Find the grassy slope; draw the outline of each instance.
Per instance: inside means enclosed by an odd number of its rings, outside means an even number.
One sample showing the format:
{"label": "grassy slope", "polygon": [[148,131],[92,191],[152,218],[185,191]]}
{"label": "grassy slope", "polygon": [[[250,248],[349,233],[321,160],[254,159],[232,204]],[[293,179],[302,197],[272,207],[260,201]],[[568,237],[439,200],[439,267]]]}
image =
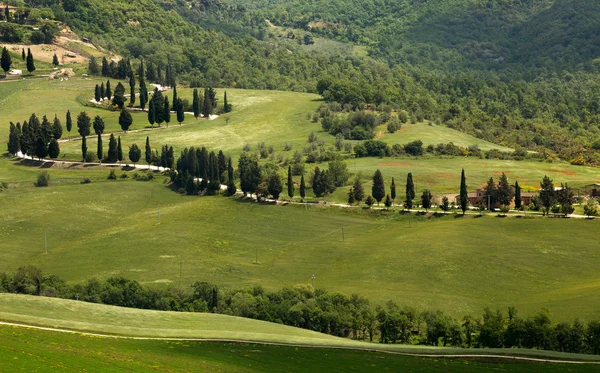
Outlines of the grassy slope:
{"label": "grassy slope", "polygon": [[[153,182],[120,181],[79,185],[79,179],[62,179],[60,184],[40,189],[25,185],[0,193],[0,205],[19,207],[0,215],[0,271],[11,271],[22,265],[33,264],[71,281],[84,281],[92,277],[106,278],[112,275],[121,275],[160,286],[171,283],[177,286],[186,286],[199,279],[234,288],[259,284],[273,290],[299,283],[308,283],[314,273],[317,286],[331,290],[365,295],[378,304],[390,299],[422,309],[437,308],[453,315],[479,314],[485,306],[500,307],[514,305],[526,315],[548,306],[558,320],[570,320],[578,315],[588,319],[600,317],[596,294],[600,287],[597,271],[600,254],[591,248],[596,246],[598,221],[587,221],[498,219],[494,217],[455,219],[451,216],[430,221],[412,216],[412,227],[408,228],[408,218],[396,213],[382,214],[380,218],[368,217],[369,213],[345,212],[334,209],[266,206],[223,197],[205,198],[179,196],[165,187],[160,179]],[[43,234],[48,234],[49,255],[43,253]],[[160,203],[161,225],[157,225],[157,207]],[[183,263],[183,277],[179,277],[179,261]],[[257,250],[261,264],[253,264]],[[341,243],[341,227],[347,236]]]}
{"label": "grassy slope", "polygon": [[199,371],[226,372],[308,372],[424,371],[433,372],[486,372],[492,369],[499,369],[509,372],[561,372],[568,371],[593,372],[596,366],[573,366],[541,364],[468,362],[464,361],[415,358],[387,354],[315,349],[301,349],[290,347],[261,346],[249,344],[116,340],[10,327],[0,327],[0,357],[3,367],[9,371],[30,371],[56,369],[63,371],[126,372],[194,372]]}
{"label": "grassy slope", "polygon": [[[59,299],[7,294],[0,294],[0,320],[11,322],[87,332],[138,337],[221,339],[231,339],[252,342],[266,342],[318,346],[365,348],[381,351],[391,351],[430,354],[459,354],[467,352],[471,354],[506,354],[536,356],[546,356],[550,358],[596,361],[600,360],[598,356],[512,349],[467,350],[458,348],[446,348],[419,346],[373,344],[340,338],[296,328],[255,320],[215,314],[154,311],[132,309]],[[181,342],[186,345],[191,342]],[[0,330],[7,330],[3,326]]]}

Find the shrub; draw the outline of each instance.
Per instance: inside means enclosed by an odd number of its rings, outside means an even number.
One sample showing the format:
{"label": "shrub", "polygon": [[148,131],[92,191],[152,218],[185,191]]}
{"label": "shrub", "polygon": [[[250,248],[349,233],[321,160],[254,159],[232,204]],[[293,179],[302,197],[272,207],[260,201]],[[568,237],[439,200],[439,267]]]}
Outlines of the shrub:
{"label": "shrub", "polygon": [[243,148],[244,153],[245,152],[249,152],[251,149],[251,148],[250,144],[245,144]]}
{"label": "shrub", "polygon": [[423,145],[422,141],[418,140],[417,140],[404,145],[404,149],[407,154],[414,156],[419,156],[423,155]]}
{"label": "shrub", "polygon": [[375,205],[375,199],[370,195],[366,198],[365,203],[368,207],[369,208],[371,208],[374,203]]}
{"label": "shrub", "polygon": [[124,174],[121,174],[120,178],[124,179],[129,178],[129,175],[126,173],[122,173]]}
{"label": "shrub", "polygon": [[80,183],[81,184],[90,184],[91,182],[91,180],[89,178],[85,178],[81,180]]}
{"label": "shrub", "polygon": [[37,181],[33,184],[37,187],[45,187],[49,186],[50,178],[50,176],[46,170],[38,175]]}
{"label": "shrub", "polygon": [[112,170],[109,171],[108,180],[116,180],[117,178],[115,171],[115,170],[110,169]]}
{"label": "shrub", "polygon": [[42,31],[36,30],[31,34],[30,39],[32,44],[43,44],[45,41],[45,35]]}

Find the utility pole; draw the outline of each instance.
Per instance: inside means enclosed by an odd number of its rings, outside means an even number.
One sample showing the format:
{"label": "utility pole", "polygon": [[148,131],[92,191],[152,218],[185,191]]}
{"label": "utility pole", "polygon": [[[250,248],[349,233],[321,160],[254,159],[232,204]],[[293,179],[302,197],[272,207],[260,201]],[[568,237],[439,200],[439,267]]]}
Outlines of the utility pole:
{"label": "utility pole", "polygon": [[315,284],[314,283],[315,279],[315,275],[313,274],[311,278],[312,282],[312,285],[313,289],[315,288]]}

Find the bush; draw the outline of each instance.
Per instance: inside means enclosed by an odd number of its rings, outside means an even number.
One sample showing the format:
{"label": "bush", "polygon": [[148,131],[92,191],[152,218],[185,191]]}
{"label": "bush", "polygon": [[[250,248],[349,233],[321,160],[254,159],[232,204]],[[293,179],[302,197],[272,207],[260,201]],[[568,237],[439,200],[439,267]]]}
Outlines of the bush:
{"label": "bush", "polygon": [[37,187],[45,187],[49,186],[50,178],[50,176],[46,170],[38,175],[37,181],[33,184]]}
{"label": "bush", "polygon": [[423,145],[422,141],[418,140],[417,140],[404,145],[404,149],[407,154],[414,156],[419,156],[423,155]]}
{"label": "bush", "polygon": [[85,178],[81,180],[80,183],[81,184],[90,184],[91,182],[91,180],[89,178]]}
{"label": "bush", "polygon": [[45,34],[42,32],[38,30],[32,33],[30,37],[30,40],[32,44],[44,44],[45,42]]}
{"label": "bush", "polygon": [[400,120],[396,117],[394,117],[388,122],[387,127],[387,129],[389,133],[393,133],[392,134],[401,129],[402,122],[401,124]]}
{"label": "bush", "polygon": [[129,178],[129,175],[126,173],[122,173],[124,174],[121,174],[120,178],[123,179]]}
{"label": "bush", "polygon": [[116,180],[117,178],[115,170],[110,169],[112,170],[109,171],[108,180]]}

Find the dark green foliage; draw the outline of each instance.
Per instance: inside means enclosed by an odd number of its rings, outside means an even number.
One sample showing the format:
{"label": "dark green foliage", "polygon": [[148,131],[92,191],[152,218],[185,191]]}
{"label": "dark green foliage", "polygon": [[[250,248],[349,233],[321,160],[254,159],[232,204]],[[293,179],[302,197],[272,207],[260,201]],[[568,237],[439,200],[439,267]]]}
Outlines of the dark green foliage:
{"label": "dark green foliage", "polygon": [[56,68],[60,64],[59,61],[59,60],[56,54],[54,54],[53,59],[52,65],[53,64]]}
{"label": "dark green foliage", "polygon": [[517,209],[521,209],[522,205],[521,192],[521,188],[517,180],[515,183],[514,199],[515,203],[515,208]]}
{"label": "dark green foliage", "polygon": [[509,206],[513,198],[515,193],[514,193],[512,188],[509,183],[506,175],[503,172],[498,182],[496,197],[497,202],[504,206]]}
{"label": "dark green foliage", "polygon": [[124,107],[121,110],[119,117],[119,124],[124,132],[128,131],[133,122],[132,116],[131,115],[128,110]]}
{"label": "dark green foliage", "polygon": [[364,198],[364,189],[361,182],[360,175],[356,175],[351,191],[352,195],[352,200],[357,203],[360,203]]}
{"label": "dark green foliage", "polygon": [[411,209],[413,205],[413,201],[416,195],[415,192],[415,188],[413,180],[412,173],[408,173],[405,191],[405,200],[404,207],[408,209]]}
{"label": "dark green foliage", "polygon": [[268,193],[275,199],[277,200],[283,190],[283,184],[282,184],[280,176],[276,173],[271,173],[273,174],[270,174],[267,180]]}
{"label": "dark green foliage", "polygon": [[154,122],[155,124],[156,122],[156,110],[154,100],[151,99],[149,103],[148,116],[148,121],[151,125],[153,129]]}
{"label": "dark green foliage", "polygon": [[327,195],[335,191],[336,187],[333,176],[331,175],[329,171],[321,171],[317,166],[314,172],[312,188],[316,197],[328,196]]}
{"label": "dark green foliage", "polygon": [[372,192],[372,196],[377,201],[378,205],[385,196],[385,186],[383,177],[381,172],[378,168],[374,173],[373,177]]}
{"label": "dark green foliage", "polygon": [[392,207],[393,201],[389,194],[387,194],[385,199],[384,202],[385,207],[388,208]]}
{"label": "dark green foliage", "polygon": [[181,125],[182,123],[185,119],[185,114],[184,110],[183,103],[182,99],[178,99],[177,105],[177,109],[176,113],[177,117],[177,122]]}
{"label": "dark green foliage", "polygon": [[111,87],[110,80],[107,80],[105,94],[106,92],[106,98],[109,100],[111,100],[112,96],[112,92]]}
{"label": "dark green foliage", "polygon": [[306,195],[306,189],[304,175],[301,175],[301,179],[299,189],[300,197],[301,197],[303,201],[305,201]]}
{"label": "dark green foliage", "polygon": [[48,146],[48,155],[51,159],[55,159],[59,156],[60,152],[60,148],[57,139],[53,138],[52,138]]}
{"label": "dark green foliage", "polygon": [[10,126],[9,138],[7,146],[8,153],[11,155],[16,155],[21,149],[21,132],[11,121]]}
{"label": "dark green foliage", "polygon": [[354,146],[354,151],[357,157],[375,156],[380,157],[390,156],[390,148],[388,144],[382,141],[376,140],[368,140],[358,144]]}
{"label": "dark green foliage", "polygon": [[[153,105],[153,110],[155,121],[160,126],[164,121],[164,112],[165,100],[163,96],[161,90],[155,89],[152,97],[150,101],[150,105]],[[149,115],[150,118],[150,112]]]}
{"label": "dark green foliage", "polygon": [[167,97],[165,97],[164,99],[163,114],[163,118],[168,128],[171,118],[170,107],[169,101]]}
{"label": "dark green foliage", "polygon": [[40,160],[44,158],[48,155],[48,144],[46,138],[43,136],[38,135],[36,139],[35,146],[35,156]]}
{"label": "dark green foliage", "polygon": [[26,59],[26,54],[24,48],[22,48],[22,52],[21,56],[23,61],[27,60]]}
{"label": "dark green foliage", "polygon": [[101,73],[101,69],[97,62],[96,58],[95,56],[91,56],[88,65],[88,74],[93,75],[98,75]]}
{"label": "dark green foliage", "polygon": [[93,124],[93,128],[96,135],[100,135],[103,134],[105,128],[105,124],[103,120],[100,116],[97,115],[94,119]]}
{"label": "dark green foliage", "polygon": [[33,56],[30,50],[30,48],[28,48],[28,52],[26,60],[27,71],[28,71],[31,75],[36,69]]}
{"label": "dark green foliage", "polygon": [[194,116],[197,119],[199,117],[200,113],[200,105],[199,98],[198,89],[195,88],[193,91],[193,104],[192,104]]}
{"label": "dark green foliage", "polygon": [[432,204],[432,195],[430,191],[428,190],[424,190],[421,196],[421,203],[422,207],[426,209],[426,211],[428,211]]}
{"label": "dark green foliage", "polygon": [[294,186],[292,174],[291,166],[288,166],[287,183],[287,190],[288,196],[291,200],[294,196]]}
{"label": "dark green foliage", "polygon": [[110,133],[109,143],[107,156],[107,160],[109,163],[113,163],[117,162],[118,158],[118,147],[117,142],[114,136],[114,134]]}
{"label": "dark green foliage", "polygon": [[[34,184],[37,187],[45,187],[49,186],[50,178],[50,174],[46,171],[44,171],[38,175],[37,180]],[[39,287],[37,287],[38,291],[36,289],[37,295],[39,295]]]}
{"label": "dark green foliage", "polygon": [[0,58],[0,65],[2,68],[6,76],[7,73],[10,69],[12,64],[12,60],[10,55],[6,47],[5,46],[2,50],[2,54]]}
{"label": "dark green foliage", "polygon": [[228,103],[227,97],[227,93],[225,90],[224,94],[223,109],[224,114],[225,113],[227,113],[231,112],[232,108],[232,105]]}
{"label": "dark green foliage", "polygon": [[370,208],[376,203],[376,200],[370,195],[369,194],[365,200],[365,204]]}
{"label": "dark green foliage", "polygon": [[52,128],[53,138],[57,140],[61,139],[62,137],[63,132],[63,128],[60,121],[56,115],[53,121]]}
{"label": "dark green foliage", "polygon": [[103,147],[102,138],[101,134],[98,134],[97,137],[97,157],[100,162],[101,162],[104,157],[103,151]]}
{"label": "dark green foliage", "polygon": [[227,170],[228,180],[227,187],[227,191],[228,195],[232,196],[236,194],[237,190],[235,183],[234,172],[231,158],[229,158],[228,161]]}
{"label": "dark green foliage", "polygon": [[152,161],[152,151],[151,149],[149,137],[147,135],[145,146],[145,161],[149,166]]}
{"label": "dark green foliage", "polygon": [[108,61],[106,57],[103,57],[102,62],[101,71],[101,75],[104,77],[109,77],[110,75],[110,70]]}
{"label": "dark green foliage", "polygon": [[404,151],[409,155],[415,156],[419,156],[423,155],[423,142],[419,140],[416,140],[405,145],[404,147]]}
{"label": "dark green foliage", "polygon": [[460,203],[460,207],[463,212],[464,215],[469,205],[467,186],[465,173],[463,168],[461,174],[460,190],[459,195]]}
{"label": "dark green foliage", "polygon": [[345,186],[350,176],[350,175],[347,169],[347,164],[343,160],[337,159],[338,160],[333,160],[328,163],[328,169],[329,177],[331,177],[333,184],[337,187]]}
{"label": "dark green foliage", "polygon": [[85,164],[87,157],[87,150],[86,136],[83,136],[81,140],[81,144],[82,160]]}
{"label": "dark green foliage", "polygon": [[446,212],[450,210],[450,205],[449,200],[447,196],[443,196],[442,199],[440,207],[442,210]]}
{"label": "dark green foliage", "polygon": [[249,155],[243,152],[239,159],[238,166],[240,177],[240,183],[241,189],[245,196],[255,192],[260,182],[261,178],[261,171],[256,158]]}
{"label": "dark green foliage", "polygon": [[493,211],[495,207],[497,200],[497,188],[494,181],[492,177],[491,176],[484,189],[484,202],[488,208],[488,210]]}
{"label": "dark green foliage", "polygon": [[70,137],[70,133],[72,129],[72,120],[70,110],[68,110],[66,116],[66,128],[69,134],[69,138]]}
{"label": "dark green foliage", "polygon": [[125,88],[121,82],[119,82],[115,88],[112,100],[112,104],[119,109],[123,109],[124,107],[126,98],[125,97]]}
{"label": "dark green foliage", "polygon": [[394,178],[392,177],[390,189],[390,195],[392,200],[392,204],[396,197],[396,188]]}
{"label": "dark green foliage", "polygon": [[120,163],[124,159],[123,154],[121,142],[120,135],[117,140],[117,159]]}
{"label": "dark green foliage", "polygon": [[544,209],[544,214],[546,215],[549,213],[550,209],[557,201],[555,189],[554,185],[552,181],[548,176],[544,176],[544,177],[540,185],[539,198],[541,204]]}
{"label": "dark green foliage", "polygon": [[[91,120],[89,116],[86,112],[82,112],[78,115],[77,120],[77,122],[78,132],[80,136],[85,137],[90,135]],[[67,124],[68,126],[70,115],[68,113]]]}
{"label": "dark green foliage", "polygon": [[134,163],[134,167],[135,165],[140,160],[141,156],[141,150],[136,144],[132,144],[129,151],[129,159]]}

